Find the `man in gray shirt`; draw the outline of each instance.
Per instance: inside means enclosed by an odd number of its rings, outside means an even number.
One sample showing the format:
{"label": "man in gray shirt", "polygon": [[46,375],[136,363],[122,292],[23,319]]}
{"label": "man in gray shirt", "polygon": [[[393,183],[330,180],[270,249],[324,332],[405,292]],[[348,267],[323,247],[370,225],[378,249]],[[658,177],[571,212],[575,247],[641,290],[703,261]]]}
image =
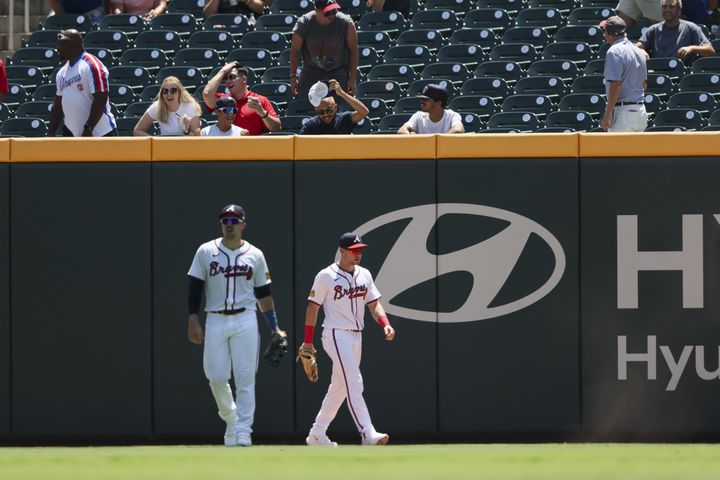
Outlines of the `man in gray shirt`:
{"label": "man in gray shirt", "polygon": [[686,65],[690,65],[697,57],[714,55],[715,51],[713,47],[698,25],[680,19],[682,8],[682,0],[662,0],[661,5],[664,22],[655,24],[645,30],[636,46],[645,52],[646,58],[653,57],[676,57],[682,60]]}
{"label": "man in gray shirt", "polygon": [[[314,0],[315,8],[298,19],[293,31],[290,58],[290,82],[293,93],[301,98],[307,98],[310,87],[319,81],[337,80],[342,88],[350,94],[354,94],[356,87],[356,73],[359,60],[359,53],[356,27],[351,17],[339,11],[340,5],[334,0]],[[298,77],[298,60],[301,56],[302,68]]]}
{"label": "man in gray shirt", "polygon": [[600,27],[604,32],[605,41],[610,45],[606,55],[604,75],[604,81],[606,89],[607,106],[601,121],[601,127],[607,131],[614,132],[642,131],[646,128],[648,119],[644,103],[644,93],[647,77],[646,59],[642,51],[631,43],[626,36],[626,24],[619,16],[613,16],[600,23]]}

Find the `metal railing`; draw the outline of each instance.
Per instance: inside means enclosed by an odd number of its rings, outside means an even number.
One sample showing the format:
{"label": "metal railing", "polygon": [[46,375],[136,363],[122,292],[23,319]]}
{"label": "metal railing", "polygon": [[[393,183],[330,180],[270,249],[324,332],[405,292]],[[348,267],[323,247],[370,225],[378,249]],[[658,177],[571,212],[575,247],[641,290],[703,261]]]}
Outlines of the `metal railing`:
{"label": "metal railing", "polygon": [[[8,42],[7,46],[8,50],[13,51],[14,49],[14,41],[15,27],[14,23],[15,9],[14,0],[9,0],[9,7]],[[24,32],[30,32],[30,0],[24,0],[24,20],[23,24]]]}

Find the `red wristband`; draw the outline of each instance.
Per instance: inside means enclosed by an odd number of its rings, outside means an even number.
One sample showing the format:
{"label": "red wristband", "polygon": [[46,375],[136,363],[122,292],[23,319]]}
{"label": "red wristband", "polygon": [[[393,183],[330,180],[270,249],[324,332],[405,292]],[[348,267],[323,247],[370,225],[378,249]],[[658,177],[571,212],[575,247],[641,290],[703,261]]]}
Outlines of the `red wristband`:
{"label": "red wristband", "polygon": [[384,328],[386,326],[390,324],[386,315],[383,315],[377,319],[377,323],[382,327]]}
{"label": "red wristband", "polygon": [[309,325],[305,325],[305,332],[304,343],[308,344],[312,344],[313,342],[314,331],[315,327]]}

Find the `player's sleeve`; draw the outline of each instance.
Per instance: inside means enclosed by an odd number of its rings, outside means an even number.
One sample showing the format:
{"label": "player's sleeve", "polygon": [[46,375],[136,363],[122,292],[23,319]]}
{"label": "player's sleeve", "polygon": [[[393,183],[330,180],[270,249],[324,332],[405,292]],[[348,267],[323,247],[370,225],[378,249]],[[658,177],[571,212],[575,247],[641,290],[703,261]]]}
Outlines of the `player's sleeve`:
{"label": "player's sleeve", "polygon": [[321,271],[316,276],[312,287],[307,300],[316,304],[321,305],[323,304],[327,295],[329,288],[330,280],[327,275],[327,274]]}
{"label": "player's sleeve", "polygon": [[187,275],[194,277],[203,281],[207,281],[207,261],[204,261],[205,257],[205,253],[202,246],[197,250]]}
{"label": "player's sleeve", "polygon": [[267,264],[266,260],[262,252],[259,252],[257,263],[253,277],[253,283],[254,287],[259,287],[267,285],[271,283],[271,278],[269,270]]}
{"label": "player's sleeve", "polygon": [[89,88],[91,93],[108,93],[109,89],[108,74],[107,70],[104,66],[97,58],[92,55],[84,55],[83,60],[90,70],[83,80],[88,88]]}

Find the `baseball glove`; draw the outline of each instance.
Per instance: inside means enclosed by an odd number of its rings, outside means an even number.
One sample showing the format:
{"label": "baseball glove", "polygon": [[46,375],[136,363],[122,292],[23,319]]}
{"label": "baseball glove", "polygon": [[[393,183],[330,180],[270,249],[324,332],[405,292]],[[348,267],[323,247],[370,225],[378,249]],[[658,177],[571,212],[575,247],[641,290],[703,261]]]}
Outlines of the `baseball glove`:
{"label": "baseball glove", "polygon": [[313,345],[303,344],[299,349],[296,360],[297,362],[301,361],[307,377],[310,382],[317,382],[318,378],[318,367],[316,357],[316,350]]}
{"label": "baseball glove", "polygon": [[265,363],[274,368],[278,367],[286,355],[288,350],[288,345],[287,336],[279,333],[273,333],[266,349],[263,354],[263,359]]}

